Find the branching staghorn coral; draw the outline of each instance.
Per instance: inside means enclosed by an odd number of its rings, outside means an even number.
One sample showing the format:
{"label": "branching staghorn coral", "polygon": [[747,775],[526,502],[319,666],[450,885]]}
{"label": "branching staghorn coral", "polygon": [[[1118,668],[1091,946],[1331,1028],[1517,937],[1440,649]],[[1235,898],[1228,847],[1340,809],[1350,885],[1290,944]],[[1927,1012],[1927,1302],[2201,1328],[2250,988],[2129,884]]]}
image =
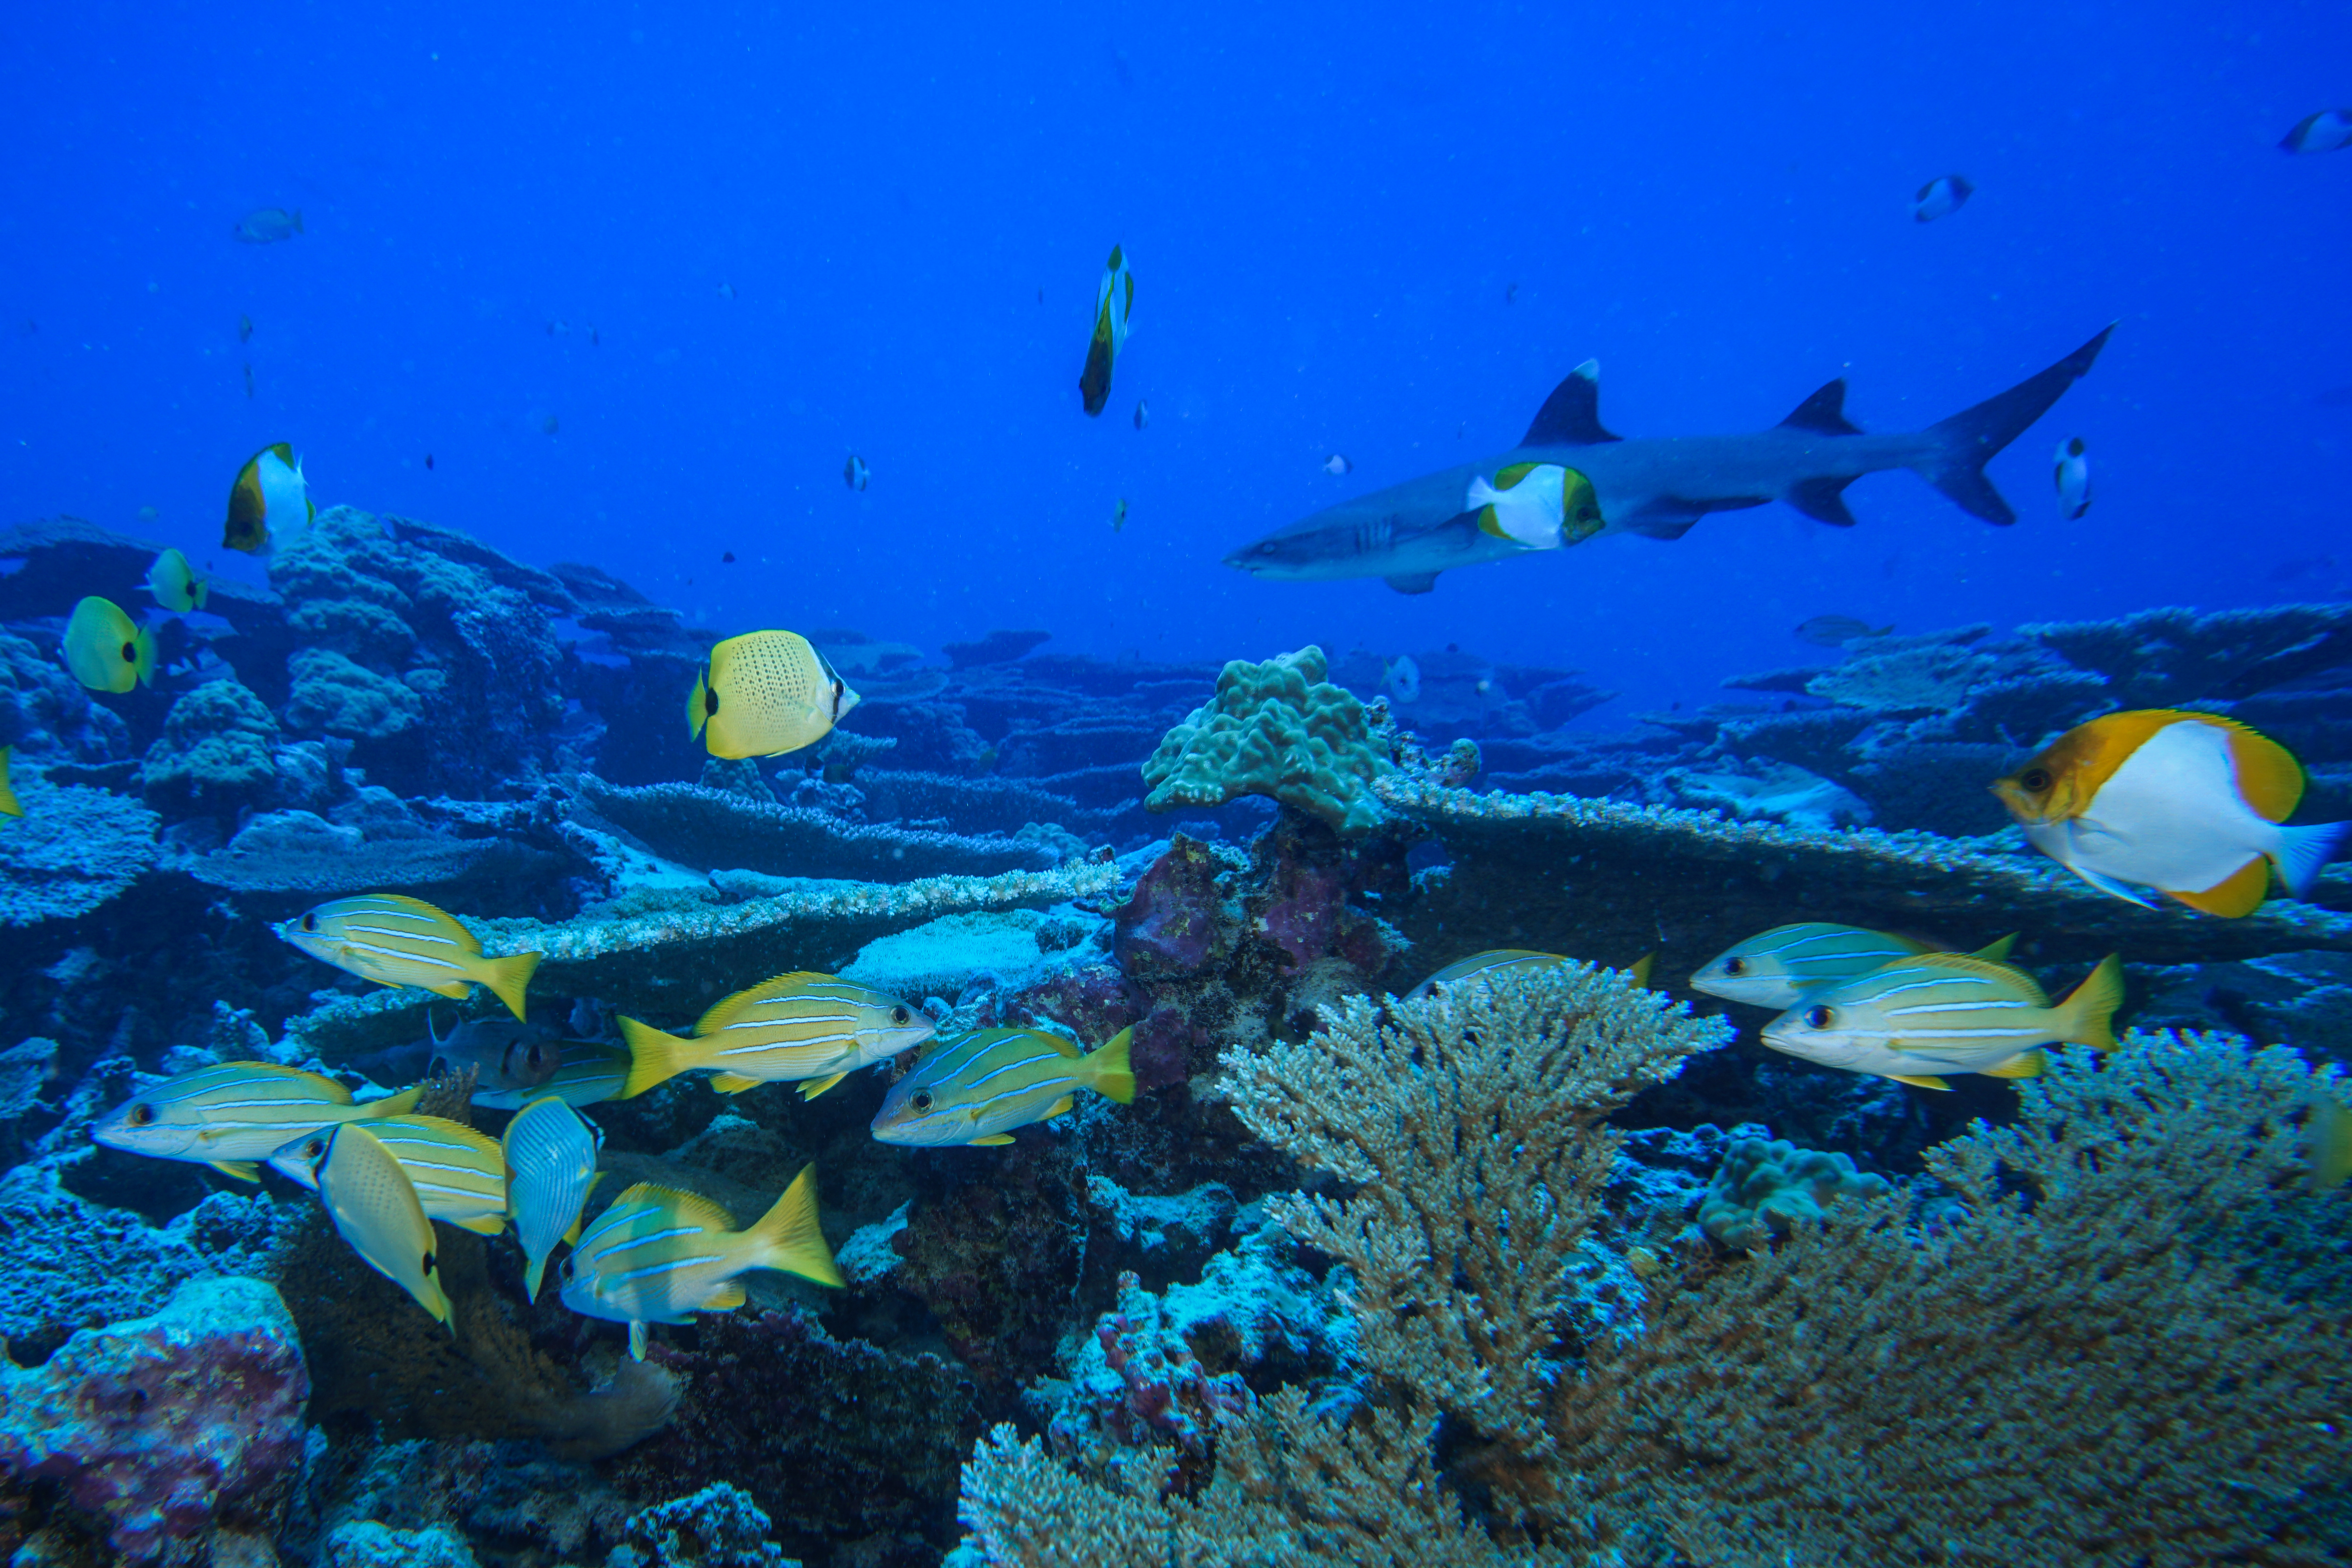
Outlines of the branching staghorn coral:
{"label": "branching staghorn coral", "polygon": [[[2342,1418],[2347,1312],[2273,1289],[2309,1271],[2297,1249],[2342,1248],[2352,1197],[2307,1192],[2304,1120],[2317,1098],[2342,1091],[2285,1048],[2252,1049],[2233,1037],[2136,1033],[2103,1061],[2068,1051],[2045,1079],[2020,1084],[2021,1117],[1927,1151],[1928,1168],[1967,1203],[1970,1218],[1937,1234],[1907,1228],[1899,1198],[1874,1199],[1664,1300],[1643,1339],[1588,1345],[1585,1375],[1553,1398],[1552,1540],[1620,1552],[1626,1563],[1999,1563],[2021,1568],[2334,1562],[2352,1544],[2352,1437]],[[1643,1541],[1660,1524],[1684,1555],[1644,1554]]]}

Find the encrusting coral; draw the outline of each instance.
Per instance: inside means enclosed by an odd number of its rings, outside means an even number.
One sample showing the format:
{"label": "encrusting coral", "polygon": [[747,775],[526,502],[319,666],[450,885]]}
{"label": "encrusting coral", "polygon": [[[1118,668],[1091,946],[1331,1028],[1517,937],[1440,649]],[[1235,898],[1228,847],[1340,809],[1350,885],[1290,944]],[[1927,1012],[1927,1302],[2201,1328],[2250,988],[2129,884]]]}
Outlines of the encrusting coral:
{"label": "encrusting coral", "polygon": [[1775,1238],[1791,1235],[1800,1225],[1820,1222],[1828,1205],[1842,1197],[1869,1197],[1886,1194],[1890,1185],[1882,1177],[1857,1172],[1851,1155],[1801,1149],[1788,1141],[1747,1137],[1734,1139],[1698,1207],[1699,1228],[1727,1248],[1751,1251],[1769,1247]]}
{"label": "encrusting coral", "polygon": [[1370,784],[1394,768],[1363,704],[1346,689],[1326,682],[1327,664],[1321,649],[1312,645],[1259,664],[1235,659],[1223,666],[1213,699],[1168,733],[1143,768],[1149,810],[1221,805],[1242,795],[1265,795],[1305,811],[1346,833],[1365,832],[1380,824],[1382,808]]}

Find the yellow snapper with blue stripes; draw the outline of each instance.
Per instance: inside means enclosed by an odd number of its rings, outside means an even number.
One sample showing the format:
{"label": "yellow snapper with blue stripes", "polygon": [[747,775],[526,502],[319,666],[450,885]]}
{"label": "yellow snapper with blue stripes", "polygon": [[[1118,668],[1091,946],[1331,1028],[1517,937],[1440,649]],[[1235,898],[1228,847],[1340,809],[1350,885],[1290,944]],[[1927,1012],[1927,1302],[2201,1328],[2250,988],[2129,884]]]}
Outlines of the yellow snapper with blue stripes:
{"label": "yellow snapper with blue stripes", "polygon": [[1130,1025],[1090,1054],[1058,1035],[1034,1029],[995,1029],[974,1031],[943,1044],[891,1089],[870,1127],[880,1142],[918,1146],[1012,1144],[1013,1129],[1063,1114],[1074,1107],[1076,1089],[1090,1089],[1123,1104],[1133,1101],[1137,1086],[1129,1065]]}
{"label": "yellow snapper with blue stripes", "polygon": [[[448,1119],[409,1113],[370,1121],[369,1129],[402,1166],[427,1216],[485,1236],[503,1233],[508,1199],[505,1165],[499,1143],[471,1128]],[[299,1185],[313,1186],[313,1167],[326,1155],[328,1134],[322,1130],[302,1137],[274,1153],[266,1163]]]}
{"label": "yellow snapper with blue stripes", "polygon": [[548,1257],[559,1242],[577,1235],[585,1199],[594,1183],[603,1134],[561,1097],[551,1094],[534,1100],[509,1121],[501,1141],[506,1174],[507,1209],[527,1260],[525,1277],[527,1298],[535,1302]]}
{"label": "yellow snapper with blue stripes", "polygon": [[738,1231],[731,1215],[719,1204],[694,1193],[642,1182],[624,1191],[580,1237],[566,1262],[561,1300],[581,1315],[628,1323],[631,1354],[642,1361],[648,1322],[684,1323],[694,1312],[732,1311],[747,1300],[737,1276],[757,1268],[787,1271],[836,1289],[845,1285],[819,1227],[814,1171],[806,1166],[766,1214],[749,1228]]}
{"label": "yellow snapper with blue stripes", "polygon": [[335,1129],[324,1138],[312,1167],[312,1182],[336,1229],[370,1267],[404,1290],[437,1321],[447,1324],[451,1307],[441,1284],[436,1238],[417,1194],[399,1160],[365,1127],[352,1123]]}
{"label": "yellow snapper with blue stripes", "polygon": [[543,1095],[552,1095],[575,1108],[621,1098],[633,1059],[627,1049],[599,1042],[571,1040],[562,1041],[562,1063],[537,1087],[492,1087],[478,1090],[470,1103],[479,1107],[514,1111]]}
{"label": "yellow snapper with blue stripes", "polygon": [[[1691,975],[1690,988],[1721,998],[1779,1009],[1792,1007],[1807,990],[1860,977],[1889,962],[1937,951],[1932,945],[1897,935],[1832,923],[1809,922],[1778,926],[1736,945]],[[2007,936],[1975,954],[1995,963],[2005,959],[2016,938]]]}
{"label": "yellow snapper with blue stripes", "polygon": [[194,1070],[141,1092],[95,1124],[91,1136],[100,1145],[147,1156],[206,1164],[241,1180],[258,1180],[257,1162],[304,1135],[340,1124],[412,1113],[424,1085],[364,1104],[355,1104],[351,1090],[325,1076],[285,1066],[242,1060]]}
{"label": "yellow snapper with blue stripes", "polygon": [[2043,1071],[2043,1045],[2070,1042],[2105,1051],[2116,1047],[2111,1017],[2124,997],[2120,957],[2111,954],[2055,1008],[2032,977],[2009,966],[1966,954],[1925,954],[1890,962],[1863,976],[1809,992],[1763,1030],[1763,1043],[1776,1051],[1842,1070],[1885,1076],[1923,1088],[1948,1090],[1941,1072],[1972,1072],[2004,1078],[2032,1078]]}
{"label": "yellow snapper with blue stripes", "polygon": [[391,986],[415,986],[452,998],[465,998],[473,982],[488,986],[520,1020],[525,1017],[524,993],[542,955],[532,951],[496,959],[484,957],[478,940],[449,915],[425,901],[400,894],[374,894],[333,900],[277,927],[279,936],[310,956],[366,979]]}
{"label": "yellow snapper with blue stripes", "polygon": [[[1576,965],[1579,960],[1555,954],[1517,949],[1498,949],[1481,952],[1444,966],[1414,987],[1402,999],[1416,1000],[1427,996],[1433,988],[1477,977],[1494,978],[1507,975]],[[1637,985],[1647,987],[1655,954],[1640,958],[1626,969]]]}
{"label": "yellow snapper with blue stripes", "polygon": [[735,1094],[765,1082],[800,1082],[802,1097],[813,1100],[851,1071],[919,1046],[936,1031],[929,1017],[886,993],[815,971],[799,971],[771,977],[718,1001],[697,1022],[691,1039],[672,1035],[625,1016],[617,1020],[634,1060],[620,1098],[632,1098],[684,1071],[711,1069],[713,1089]]}

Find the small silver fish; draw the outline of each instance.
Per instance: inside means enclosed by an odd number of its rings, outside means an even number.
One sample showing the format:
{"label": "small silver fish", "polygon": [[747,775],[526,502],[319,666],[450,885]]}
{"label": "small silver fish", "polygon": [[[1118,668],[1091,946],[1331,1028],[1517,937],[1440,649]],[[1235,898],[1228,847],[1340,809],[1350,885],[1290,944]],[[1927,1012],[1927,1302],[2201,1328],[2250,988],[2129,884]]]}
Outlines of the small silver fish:
{"label": "small silver fish", "polygon": [[1129,514],[1129,504],[1125,497],[1119,497],[1117,502],[1111,520],[1111,528],[1115,533],[1122,531]]}
{"label": "small silver fish", "polygon": [[551,1095],[532,1101],[509,1123],[501,1144],[507,1173],[508,1212],[527,1260],[525,1278],[527,1299],[535,1301],[549,1255],[559,1242],[577,1235],[583,1207],[594,1182],[603,1134],[561,1098]]}
{"label": "small silver fish", "polygon": [[288,240],[304,232],[302,214],[299,209],[291,213],[274,207],[265,207],[249,212],[236,225],[233,234],[239,242],[252,244],[268,244]]}
{"label": "small silver fish", "polygon": [[2091,503],[2091,480],[2084,441],[2077,435],[2061,443],[2054,455],[2054,481],[2059,499],[2062,517],[2067,520],[2078,519],[2085,515]]}
{"label": "small silver fish", "polygon": [[1915,194],[1914,209],[1915,221],[1923,224],[1936,221],[1957,213],[1975,193],[1976,187],[1966,177],[1957,174],[1949,174],[1931,180]]}
{"label": "small silver fish", "polygon": [[[1478,953],[1443,967],[1408,992],[1403,1000],[1416,1000],[1428,995],[1434,988],[1478,978],[1487,978],[1577,965],[1578,960],[1559,955],[1528,950],[1498,949]],[[1654,954],[1640,958],[1625,971],[1636,984],[1647,988]]]}
{"label": "small silver fish", "polygon": [[1334,476],[1344,476],[1351,473],[1355,465],[1344,455],[1334,453],[1327,456],[1321,465],[1326,473]]}
{"label": "small silver fish", "polygon": [[867,488],[870,479],[870,468],[862,457],[853,453],[849,455],[845,465],[844,475],[845,484],[854,491],[863,492]]}
{"label": "small silver fish", "polygon": [[2279,143],[2281,150],[2290,153],[2304,154],[2338,151],[2352,145],[2352,109],[2334,109],[2312,114],[2297,123]]}
{"label": "small silver fish", "polygon": [[428,1009],[427,1023],[436,1061],[445,1064],[444,1070],[474,1068],[478,1089],[529,1091],[548,1083],[564,1062],[563,1045],[532,1026],[516,1019],[494,1018],[467,1019],[459,1022],[445,1036],[439,1032]]}
{"label": "small silver fish", "polygon": [[489,1109],[518,1110],[530,1100],[548,1094],[559,1098],[576,1108],[619,1098],[633,1061],[626,1048],[574,1040],[562,1042],[563,1061],[542,1084],[535,1088],[478,1088],[471,1103]]}

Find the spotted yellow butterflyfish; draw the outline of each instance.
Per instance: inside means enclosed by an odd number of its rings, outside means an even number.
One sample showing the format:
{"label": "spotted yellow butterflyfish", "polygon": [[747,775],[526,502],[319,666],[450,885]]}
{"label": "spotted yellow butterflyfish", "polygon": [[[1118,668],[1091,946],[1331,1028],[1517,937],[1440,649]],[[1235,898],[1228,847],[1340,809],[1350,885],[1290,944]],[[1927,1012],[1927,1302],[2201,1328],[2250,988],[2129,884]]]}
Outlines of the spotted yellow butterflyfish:
{"label": "spotted yellow butterflyfish", "polygon": [[919,1046],[936,1029],[928,1016],[887,994],[825,974],[804,970],[772,977],[716,1002],[696,1023],[692,1038],[671,1035],[629,1017],[617,1020],[633,1059],[622,1098],[633,1097],[684,1071],[709,1069],[713,1089],[731,1094],[771,1082],[800,1082],[802,1097],[813,1099],[857,1069]]}
{"label": "spotted yellow butterflyfish", "polygon": [[702,737],[711,756],[730,759],[779,755],[803,749],[824,738],[861,699],[804,636],[787,631],[770,630],[742,634],[714,645],[707,666],[698,672],[687,706],[690,733]]}
{"label": "spotted yellow butterflyfish", "polygon": [[152,682],[156,654],[152,633],[110,601],[92,595],[78,601],[70,614],[62,643],[68,666],[78,682],[89,689],[120,695]]}
{"label": "spotted yellow butterflyfish", "polygon": [[648,1322],[682,1323],[695,1312],[732,1311],[747,1300],[738,1276],[757,1268],[786,1271],[834,1288],[845,1285],[818,1224],[814,1167],[805,1167],[760,1221],[740,1231],[727,1209],[698,1194],[642,1182],[625,1190],[582,1233],[566,1260],[562,1300],[573,1312],[629,1325],[631,1354],[642,1361]]}
{"label": "spotted yellow butterflyfish", "polygon": [[485,957],[478,940],[453,917],[429,903],[402,894],[373,894],[331,901],[276,927],[280,937],[313,956],[366,979],[391,986],[413,986],[462,1000],[476,982],[489,988],[520,1019],[525,1018],[525,992],[541,955],[534,951],[497,958]]}
{"label": "spotted yellow butterflyfish", "polygon": [[1483,474],[1472,477],[1464,509],[1476,513],[1481,531],[1536,549],[1557,549],[1580,542],[1602,531],[1604,522],[1592,484],[1582,473],[1559,465],[1525,462],[1504,466],[1490,483]]}
{"label": "spotted yellow butterflyfish", "polygon": [[362,1104],[354,1103],[352,1091],[331,1078],[290,1067],[240,1060],[193,1070],[142,1090],[95,1124],[91,1136],[100,1145],[152,1157],[207,1164],[240,1180],[257,1180],[257,1162],[309,1134],[346,1122],[400,1115],[412,1112],[424,1086]]}
{"label": "spotted yellow butterflyfish", "polygon": [[[506,1170],[500,1143],[469,1127],[444,1118],[410,1113],[372,1120],[368,1127],[405,1172],[427,1216],[486,1236],[503,1233],[508,1202]],[[312,1187],[315,1165],[325,1155],[326,1130],[292,1142],[269,1156],[269,1166],[300,1185]]]}
{"label": "spotted yellow butterflyfish", "polygon": [[204,610],[208,598],[209,585],[194,570],[184,553],[173,547],[161,551],[149,569],[143,586],[162,608],[177,612]]}
{"label": "spotted yellow butterflyfish", "polygon": [[347,1124],[333,1130],[323,1141],[313,1166],[313,1180],[322,1204],[339,1233],[369,1267],[403,1288],[438,1322],[448,1322],[450,1305],[441,1284],[436,1234],[401,1162],[362,1124]]}

